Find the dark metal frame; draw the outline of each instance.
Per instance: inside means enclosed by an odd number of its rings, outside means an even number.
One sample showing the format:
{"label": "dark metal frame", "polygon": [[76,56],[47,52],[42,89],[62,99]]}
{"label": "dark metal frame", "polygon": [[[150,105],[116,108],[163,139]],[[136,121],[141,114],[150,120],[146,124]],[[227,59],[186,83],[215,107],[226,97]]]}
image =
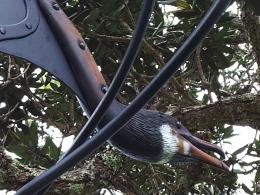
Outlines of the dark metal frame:
{"label": "dark metal frame", "polygon": [[[39,24],[39,15],[36,8],[34,3],[31,2],[31,0],[24,0],[26,12],[26,14],[25,18],[21,21],[17,23],[8,25],[7,24],[3,25],[0,25],[0,41],[10,39],[19,38],[27,36],[33,33],[37,28]],[[6,11],[10,11],[12,10],[8,10]]]}
{"label": "dark metal frame", "polygon": [[[104,92],[105,85],[98,85],[105,94],[104,96],[96,107],[94,111],[91,115],[88,121],[82,129],[75,139],[73,144],[71,148],[60,158],[58,162],[65,158],[69,154],[83,143],[87,139],[103,117],[106,111],[108,111],[108,115],[111,115],[111,110],[110,112],[109,107],[115,98],[122,85],[125,80],[128,73],[136,57],[141,45],[145,32],[147,28],[151,12],[154,6],[155,0],[145,0],[137,25],[135,32],[124,57],[120,66],[108,90]],[[53,28],[57,30],[57,33],[60,33],[60,27],[64,32],[64,26],[61,26],[60,22],[54,14],[54,20],[52,17],[48,17],[53,24]],[[80,72],[79,74],[83,76],[83,81],[78,78],[78,82],[82,90],[86,87],[84,80],[89,78],[85,76],[90,72]],[[66,54],[71,57],[72,56],[78,58],[78,46],[75,51],[73,48],[73,53],[69,53],[72,51],[65,51]],[[48,16],[52,16],[48,7],[44,3],[43,9]],[[82,50],[86,49],[85,43],[78,40],[78,45]],[[46,188],[37,194],[43,194],[49,189]],[[56,10],[60,10],[57,4],[53,4]],[[61,42],[67,43],[68,40],[61,40]],[[81,62],[79,66],[85,66],[85,64]],[[77,75],[77,69],[75,69],[75,75]],[[65,38],[62,35],[61,38]],[[69,39],[72,37],[67,37]],[[94,70],[97,72],[97,69]],[[88,99],[85,101],[88,102]],[[100,91],[100,89],[97,90]]]}
{"label": "dark metal frame", "polygon": [[[56,48],[58,57],[55,61],[57,64],[61,64],[62,68],[56,70],[48,66],[41,64],[44,62],[36,63],[46,69],[66,83],[76,94],[82,102],[90,117],[90,121],[83,129],[87,129],[86,133],[81,133],[75,144],[64,157],[64,159],[17,191],[17,194],[40,194],[44,193],[46,187],[55,179],[79,161],[94,151],[118,131],[130,120],[133,115],[139,111],[178,69],[185,61],[213,26],[218,19],[232,0],[216,0],[202,20],[186,41],[175,53],[171,59],[145,89],[135,98],[131,104],[122,111],[119,115],[113,106],[113,100],[121,86],[136,56],[141,41],[145,31],[154,1],[145,0],[141,16],[146,20],[139,19],[134,38],[131,42],[126,56],[107,94],[104,96],[103,88],[106,84],[90,52],[85,44],[84,40],[73,25],[59,7],[57,3],[51,0],[28,0],[27,3],[30,2],[34,5],[41,19],[47,19],[47,23],[40,21],[38,26],[45,25],[46,32],[53,30],[53,35],[49,32],[49,36],[52,38],[50,44]],[[37,62],[38,55],[20,53],[10,45],[18,43],[10,41],[0,46],[0,51],[22,57],[32,62]],[[86,137],[96,126],[101,119],[106,110],[106,115],[101,122],[101,130],[88,141]],[[31,33],[31,36],[25,35],[27,39],[31,39],[34,34],[38,35],[35,40],[39,39],[39,32],[35,28],[35,33]],[[61,78],[63,73],[67,74],[67,78]],[[145,28],[139,28],[143,24]],[[90,114],[94,112],[94,116]]]}

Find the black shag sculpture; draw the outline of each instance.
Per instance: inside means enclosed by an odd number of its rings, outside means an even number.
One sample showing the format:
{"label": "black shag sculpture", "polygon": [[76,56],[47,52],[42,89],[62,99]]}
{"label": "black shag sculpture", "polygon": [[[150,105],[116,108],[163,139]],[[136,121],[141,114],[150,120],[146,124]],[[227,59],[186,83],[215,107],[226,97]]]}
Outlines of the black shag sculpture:
{"label": "black shag sculpture", "polygon": [[[177,120],[160,112],[141,109],[145,104],[176,71],[180,65],[184,62],[213,26],[232,0],[216,0],[195,30],[179,49],[175,53],[173,57],[153,80],[138,96],[129,106],[125,106],[113,99],[120,88],[135,57],[137,51],[133,52],[130,44],[129,49],[132,53],[126,62],[125,69],[121,69],[116,76],[118,85],[114,89],[113,93],[108,92],[103,100],[104,94],[105,81],[99,71],[95,62],[84,41],[78,32],[62,11],[56,2],[49,0],[24,0],[21,4],[26,8],[26,16],[22,21],[9,25],[1,25],[1,21],[6,24],[7,13],[0,8],[0,17],[2,12],[4,16],[0,18],[1,29],[10,28],[7,32],[14,32],[0,35],[0,51],[26,59],[42,67],[60,79],[73,90],[82,103],[83,107],[90,117],[91,128],[87,125],[83,127],[82,132],[72,148],[56,165],[39,176],[17,191],[17,194],[43,194],[46,186],[80,160],[94,151],[107,140],[120,151],[130,157],[144,162],[160,164],[164,163],[187,162],[203,162],[224,170],[228,170],[227,166],[221,161],[207,154],[204,150],[215,152],[224,158],[224,152],[217,146],[196,138]],[[154,2],[145,0],[143,6],[143,10],[141,16],[145,16],[144,28],[140,32],[136,31],[133,40],[142,39]],[[95,128],[100,120],[99,132],[90,139],[86,136]],[[28,20],[32,26],[26,30],[20,30],[21,23],[28,24]],[[100,112],[99,117],[93,117],[92,113]],[[107,106],[100,106],[102,101],[107,101]],[[14,1],[2,0],[7,5]],[[143,23],[139,19],[138,26]],[[18,8],[17,12],[22,12]]]}

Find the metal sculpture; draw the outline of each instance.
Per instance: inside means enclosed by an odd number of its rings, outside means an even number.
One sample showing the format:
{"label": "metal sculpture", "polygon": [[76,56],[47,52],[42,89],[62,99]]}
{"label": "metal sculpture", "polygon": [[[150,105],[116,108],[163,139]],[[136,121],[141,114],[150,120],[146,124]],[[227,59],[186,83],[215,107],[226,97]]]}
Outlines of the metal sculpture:
{"label": "metal sculpture", "polygon": [[[175,119],[161,113],[142,109],[146,103],[164,84],[177,70],[188,57],[210,30],[232,0],[216,0],[202,20],[182,46],[177,50],[172,58],[152,81],[133,101],[130,105],[126,107],[114,99],[122,84],[135,58],[146,28],[153,5],[155,1],[145,0],[143,6],[134,35],[124,59],[108,91],[104,91],[106,84],[94,60],[83,39],[73,25],[62,11],[57,3],[51,0],[26,0],[22,1],[2,0],[2,5],[0,9],[0,51],[9,54],[23,58],[47,70],[62,81],[73,90],[90,117],[88,123],[84,126],[71,149],[65,154],[57,164],[39,176],[17,191],[17,194],[43,194],[51,182],[83,158],[93,152],[107,140],[113,145],[128,156],[140,160],[153,163],[202,161],[224,170],[228,170],[227,166],[221,161],[206,154],[203,150],[215,151],[224,157],[224,153],[221,148],[192,136],[188,130]],[[9,6],[17,7],[17,16],[9,17],[5,10]],[[100,130],[91,139],[87,139],[88,135],[97,125]],[[20,17],[25,13],[26,17]]]}

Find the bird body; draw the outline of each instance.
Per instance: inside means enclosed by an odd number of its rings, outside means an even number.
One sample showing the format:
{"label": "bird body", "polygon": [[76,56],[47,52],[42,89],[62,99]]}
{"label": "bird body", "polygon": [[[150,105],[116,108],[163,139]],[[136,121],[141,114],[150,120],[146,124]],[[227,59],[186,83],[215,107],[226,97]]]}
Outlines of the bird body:
{"label": "bird body", "polygon": [[[220,156],[225,157],[224,153],[221,148],[213,144],[206,142],[195,137],[175,118],[160,112],[142,109],[117,133],[109,140],[109,143],[121,152],[131,158],[148,163],[159,164],[169,163],[172,164],[180,162],[182,163],[189,162],[203,162],[228,171],[228,167],[221,161],[207,154],[202,150],[207,150],[218,153]],[[121,104],[116,106],[121,108],[125,107]]]}
{"label": "bird body", "polygon": [[171,158],[173,154],[177,152],[177,141],[176,136],[172,134],[172,130],[171,126],[176,122],[173,119],[169,120],[169,118],[159,112],[147,110],[142,109],[125,125],[123,129],[113,136],[109,141],[111,144],[123,153],[130,157],[138,160],[147,162],[152,163],[165,163],[170,156]]}

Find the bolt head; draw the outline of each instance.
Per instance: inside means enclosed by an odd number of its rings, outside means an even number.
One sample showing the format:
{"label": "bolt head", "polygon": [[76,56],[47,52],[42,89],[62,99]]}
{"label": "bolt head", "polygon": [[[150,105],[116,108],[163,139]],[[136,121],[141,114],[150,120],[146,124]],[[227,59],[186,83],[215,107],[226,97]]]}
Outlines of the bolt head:
{"label": "bolt head", "polygon": [[79,47],[83,50],[85,50],[86,46],[87,45],[83,42],[79,42]]}
{"label": "bolt head", "polygon": [[5,35],[6,33],[6,29],[2,27],[0,27],[0,34]]}
{"label": "bolt head", "polygon": [[27,29],[32,29],[32,25],[30,23],[26,23],[25,25]]}
{"label": "bolt head", "polygon": [[106,93],[108,89],[107,86],[103,85],[101,87],[101,91],[105,94]]}
{"label": "bolt head", "polygon": [[60,8],[58,4],[59,3],[53,2],[52,7],[56,10],[60,10]]}
{"label": "bolt head", "polygon": [[179,129],[181,129],[182,125],[180,121],[177,121],[176,123],[176,127]]}

